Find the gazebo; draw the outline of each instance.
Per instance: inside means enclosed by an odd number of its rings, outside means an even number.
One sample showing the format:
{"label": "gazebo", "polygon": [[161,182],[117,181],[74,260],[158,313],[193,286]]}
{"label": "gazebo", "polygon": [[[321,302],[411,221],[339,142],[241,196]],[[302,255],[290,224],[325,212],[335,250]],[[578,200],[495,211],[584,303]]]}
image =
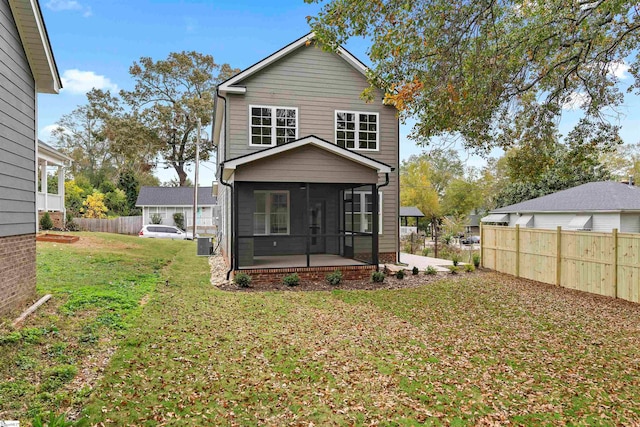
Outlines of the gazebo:
{"label": "gazebo", "polygon": [[[406,236],[412,233],[417,233],[418,229],[418,223],[419,219],[425,217],[425,216],[418,208],[414,206],[408,207],[400,207],[400,237]],[[415,226],[408,226],[408,218],[415,218]]]}

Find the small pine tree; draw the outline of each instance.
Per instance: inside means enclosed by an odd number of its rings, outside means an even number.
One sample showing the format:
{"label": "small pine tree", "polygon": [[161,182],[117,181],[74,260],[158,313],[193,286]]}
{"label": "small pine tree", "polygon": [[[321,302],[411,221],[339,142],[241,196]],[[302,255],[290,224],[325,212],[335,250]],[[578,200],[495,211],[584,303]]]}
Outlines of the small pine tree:
{"label": "small pine tree", "polygon": [[41,218],[39,223],[40,225],[40,229],[43,230],[48,230],[52,229],[54,225],[49,213],[50,212],[45,212],[43,216]]}

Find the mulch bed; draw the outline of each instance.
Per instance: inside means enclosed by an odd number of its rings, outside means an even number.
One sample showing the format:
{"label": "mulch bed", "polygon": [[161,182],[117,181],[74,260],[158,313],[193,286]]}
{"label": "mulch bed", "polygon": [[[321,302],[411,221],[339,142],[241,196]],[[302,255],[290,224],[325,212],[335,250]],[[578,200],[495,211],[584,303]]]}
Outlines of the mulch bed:
{"label": "mulch bed", "polygon": [[56,234],[50,234],[47,233],[43,234],[38,234],[36,238],[37,241],[45,241],[50,242],[63,243],[68,244],[77,242],[80,238],[77,236],[66,235]]}

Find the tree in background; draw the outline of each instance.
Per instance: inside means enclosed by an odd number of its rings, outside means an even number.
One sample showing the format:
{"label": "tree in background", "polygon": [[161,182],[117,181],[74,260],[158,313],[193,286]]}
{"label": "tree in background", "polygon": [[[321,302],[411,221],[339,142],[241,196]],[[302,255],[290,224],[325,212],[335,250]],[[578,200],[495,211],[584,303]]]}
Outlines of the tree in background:
{"label": "tree in background", "polygon": [[[607,135],[603,138],[594,138],[591,142],[617,141],[618,127],[610,124],[608,119],[624,99],[618,85],[620,74],[627,69],[635,79],[629,90],[639,89],[640,56],[636,55],[640,42],[640,15],[637,11],[637,2],[629,0],[568,1],[564,0],[531,1],[511,0],[497,2],[492,0],[419,0],[407,1],[305,0],[309,3],[325,3],[319,15],[307,18],[325,48],[334,49],[352,37],[364,37],[373,41],[368,53],[372,62],[369,78],[371,85],[385,90],[387,103],[394,105],[399,111],[402,120],[413,116],[417,121],[411,136],[425,144],[440,136],[458,136],[466,147],[484,153],[494,147],[516,142],[519,138],[509,134],[544,129],[557,122],[566,106],[582,109],[583,117],[573,129],[579,132],[588,127],[585,136]],[[369,88],[363,95],[370,100],[375,92]]]}
{"label": "tree in background", "polygon": [[[213,113],[213,102],[216,84],[220,83],[239,71],[231,68],[228,64],[217,65],[212,56],[191,52],[170,53],[166,59],[155,61],[148,57],[142,57],[130,67],[130,73],[136,82],[134,91],[121,91],[121,96],[128,104],[143,127],[152,132],[157,141],[153,144],[159,148],[159,153],[168,164],[175,169],[181,186],[185,186],[187,177],[185,169],[186,164],[195,159],[196,125],[199,118],[203,126],[210,125]],[[212,148],[212,141],[201,141],[201,158],[206,161]]]}
{"label": "tree in background", "polygon": [[401,205],[406,206],[416,206],[421,210],[427,219],[433,223],[433,220],[442,216],[442,210],[440,204],[439,196],[431,181],[433,171],[431,166],[425,155],[419,156],[412,156],[407,160],[402,163],[400,170],[400,197]]}
{"label": "tree in background", "polygon": [[65,181],[65,205],[67,212],[67,216],[72,217],[76,217],[80,216],[81,211],[83,204],[85,191],[78,185],[77,185],[75,180]]}
{"label": "tree in background", "polygon": [[602,153],[599,159],[601,162],[611,174],[613,178],[619,181],[625,181],[632,177],[635,184],[638,185],[640,178],[640,143],[634,144],[622,145],[612,152]]}
{"label": "tree in background", "polygon": [[130,170],[121,171],[118,183],[118,188],[124,192],[126,199],[126,203],[128,210],[128,215],[136,215],[140,213],[140,208],[136,207],[137,199],[140,188],[140,183],[134,172]]}
{"label": "tree in background", "polygon": [[92,194],[88,195],[86,199],[83,203],[83,207],[81,211],[84,218],[97,218],[99,219],[107,217],[106,213],[108,209],[104,202],[104,194],[100,193],[99,191],[95,190]]}

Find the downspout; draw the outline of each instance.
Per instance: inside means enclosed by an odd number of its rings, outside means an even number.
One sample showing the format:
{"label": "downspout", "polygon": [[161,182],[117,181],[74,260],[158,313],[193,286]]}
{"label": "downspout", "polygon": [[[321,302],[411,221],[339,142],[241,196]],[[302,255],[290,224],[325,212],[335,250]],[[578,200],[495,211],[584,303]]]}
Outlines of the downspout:
{"label": "downspout", "polygon": [[[389,177],[389,173],[385,173],[385,182],[382,184],[376,186],[376,195],[378,202],[379,200],[379,192],[382,187],[388,186],[388,185],[390,181]],[[379,267],[380,263],[378,262],[376,265],[376,271],[379,271]],[[383,211],[382,207],[380,204],[379,209],[381,211]],[[378,257],[379,255],[379,248],[375,248],[378,252]],[[379,223],[379,218],[377,218],[378,220],[378,225]],[[378,234],[380,231],[382,230],[378,230]]]}
{"label": "downspout", "polygon": [[[231,193],[230,199],[232,204],[234,197],[234,186],[229,183],[224,181],[223,177],[224,163],[226,161],[227,137],[227,133],[225,129],[224,134],[224,148],[222,161],[219,162],[218,173],[218,181],[223,185],[229,188]],[[226,274],[226,280],[229,280],[231,273],[234,269],[235,257],[233,256],[234,250],[233,249],[234,240],[233,236],[234,230],[234,215],[231,215],[231,222],[230,231],[231,235],[229,253],[231,258],[230,267]],[[216,97],[214,103],[214,118],[218,107],[218,98],[224,99],[225,110],[227,105],[227,99],[219,94],[217,87],[216,90]],[[216,156],[218,161],[219,160],[220,153],[219,143],[216,148],[217,152]]]}

